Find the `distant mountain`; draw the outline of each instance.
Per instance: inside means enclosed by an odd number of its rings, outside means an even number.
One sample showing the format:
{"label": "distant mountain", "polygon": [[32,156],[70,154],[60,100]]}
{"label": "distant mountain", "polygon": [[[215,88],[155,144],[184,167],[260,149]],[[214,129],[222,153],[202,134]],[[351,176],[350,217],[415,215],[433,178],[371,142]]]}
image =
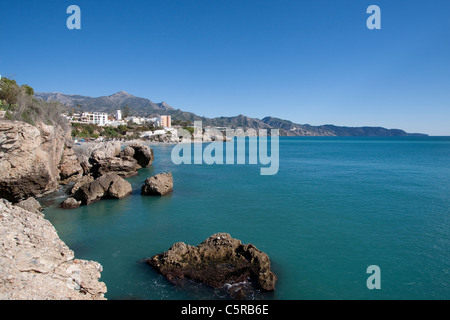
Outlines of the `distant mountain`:
{"label": "distant mountain", "polygon": [[147,99],[134,96],[124,91],[121,91],[109,96],[92,97],[77,95],[68,95],[60,93],[35,93],[36,98],[46,101],[58,101],[70,108],[78,108],[84,111],[95,111],[113,113],[118,109],[122,109],[126,106],[129,106],[133,114],[138,115],[142,115],[159,114],[174,109],[165,102],[155,103]]}
{"label": "distant mountain", "polygon": [[35,93],[35,97],[47,101],[57,101],[62,103],[69,108],[81,111],[95,111],[113,113],[119,109],[123,110],[128,105],[131,115],[142,116],[171,115],[174,120],[189,121],[202,121],[202,126],[228,127],[234,129],[239,128],[250,129],[279,129],[282,136],[422,136],[426,134],[408,133],[399,129],[388,129],[381,127],[346,127],[331,125],[314,126],[307,124],[298,124],[291,121],[272,117],[266,117],[262,119],[251,118],[241,114],[233,117],[224,117],[208,118],[199,116],[191,112],[188,112],[173,108],[165,102],[155,103],[148,99],[134,96],[124,91],[121,91],[109,96],[92,97],[77,95],[68,95],[60,93]]}

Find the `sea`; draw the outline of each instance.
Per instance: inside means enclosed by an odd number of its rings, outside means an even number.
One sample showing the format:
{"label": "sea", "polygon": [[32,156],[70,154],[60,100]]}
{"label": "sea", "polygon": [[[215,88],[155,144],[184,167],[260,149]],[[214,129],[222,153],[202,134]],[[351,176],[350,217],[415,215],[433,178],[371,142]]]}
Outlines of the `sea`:
{"label": "sea", "polygon": [[[229,299],[224,293],[195,283],[181,287],[174,286],[144,261],[148,258],[165,251],[178,241],[196,246],[214,233],[225,232],[245,243],[251,243],[270,257],[272,270],[278,278],[274,292],[256,292],[249,298],[258,300],[411,299],[450,299],[450,137],[279,137],[279,169],[276,175],[260,175],[263,164],[174,164],[171,159],[172,144],[152,145],[156,159],[150,167],[139,170],[138,175],[127,179],[133,187],[133,193],[123,200],[106,199],[72,210],[62,210],[58,205],[67,197],[62,190],[41,200],[45,207],[45,217],[53,224],[62,240],[74,251],[76,258],[97,261],[104,267],[100,278],[107,286],[106,299],[167,300],[190,300]],[[146,178],[162,172],[172,172],[174,179],[174,193],[163,197],[141,196],[140,191]]]}

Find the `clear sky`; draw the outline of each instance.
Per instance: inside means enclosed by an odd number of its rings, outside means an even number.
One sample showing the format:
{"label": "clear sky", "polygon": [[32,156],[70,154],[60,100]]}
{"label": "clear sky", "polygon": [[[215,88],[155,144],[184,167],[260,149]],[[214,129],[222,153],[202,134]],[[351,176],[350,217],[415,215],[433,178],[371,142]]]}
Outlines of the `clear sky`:
{"label": "clear sky", "polygon": [[[109,95],[121,90],[158,102],[165,101],[173,107],[210,117],[244,114],[251,117],[273,116],[304,124],[329,124],[353,126],[381,126],[437,135],[450,135],[450,0],[421,1],[409,0],[160,0],[97,0],[5,1],[0,1],[0,74],[14,77],[19,84],[29,84],[37,91],[98,96]],[[81,30],[68,30],[66,8],[73,3],[81,8]],[[366,8],[373,3],[381,8],[381,30],[368,30]]]}

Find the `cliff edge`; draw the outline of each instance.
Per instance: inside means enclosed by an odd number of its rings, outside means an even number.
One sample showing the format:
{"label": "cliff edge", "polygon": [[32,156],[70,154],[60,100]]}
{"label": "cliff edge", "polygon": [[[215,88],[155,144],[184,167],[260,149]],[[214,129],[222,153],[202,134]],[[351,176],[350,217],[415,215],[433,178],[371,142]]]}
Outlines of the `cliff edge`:
{"label": "cliff edge", "polygon": [[18,206],[13,205],[5,199],[0,199],[0,300],[105,300],[106,285],[99,280],[102,267],[98,262],[75,259],[73,251],[59,238],[55,229],[49,221],[45,219],[41,213],[27,211]]}

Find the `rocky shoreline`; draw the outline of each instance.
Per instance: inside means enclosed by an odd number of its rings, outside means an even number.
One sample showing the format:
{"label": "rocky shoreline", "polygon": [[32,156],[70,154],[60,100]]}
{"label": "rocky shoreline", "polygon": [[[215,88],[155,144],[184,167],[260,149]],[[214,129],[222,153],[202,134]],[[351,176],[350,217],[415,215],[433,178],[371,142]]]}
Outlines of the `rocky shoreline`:
{"label": "rocky shoreline", "polygon": [[[75,259],[74,254],[58,236],[56,231],[49,221],[44,218],[40,204],[34,199],[56,191],[61,184],[71,184],[70,196],[61,203],[62,208],[71,209],[107,198],[123,199],[132,193],[132,186],[125,178],[136,175],[139,169],[150,166],[154,159],[153,151],[148,145],[132,142],[121,145],[119,141],[97,143],[90,145],[74,146],[70,138],[70,134],[57,126],[48,126],[41,123],[34,126],[18,121],[0,121],[0,299],[90,299],[94,300],[105,299],[106,285],[99,281],[103,267],[97,262]],[[179,284],[188,279],[216,288],[226,288],[231,298],[246,298],[252,290],[272,291],[275,287],[276,277],[270,269],[270,261],[267,255],[251,244],[244,244],[225,233],[219,233],[212,236],[196,247],[180,243],[174,244],[167,252],[148,258],[147,262],[163,274],[172,283]],[[169,171],[147,178],[141,189],[142,196],[165,196],[173,191],[173,176]]]}
{"label": "rocky shoreline", "polygon": [[0,300],[73,300],[104,300],[107,289],[105,283],[99,281],[102,267],[99,262],[75,259],[74,254],[58,236],[54,227],[41,213],[28,211],[4,199],[0,199],[0,232],[2,245],[0,252]]}

